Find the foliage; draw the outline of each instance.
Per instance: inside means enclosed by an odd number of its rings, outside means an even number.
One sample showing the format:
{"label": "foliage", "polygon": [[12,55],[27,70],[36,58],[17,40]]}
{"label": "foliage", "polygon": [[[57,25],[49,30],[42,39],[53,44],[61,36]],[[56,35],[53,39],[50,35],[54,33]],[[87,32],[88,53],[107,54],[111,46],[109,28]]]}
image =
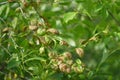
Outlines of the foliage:
{"label": "foliage", "polygon": [[116,0],[0,0],[0,58],[0,76],[1,80],[29,80],[97,80],[119,80],[120,73],[119,69],[120,65],[120,59],[119,61],[120,56],[119,52],[120,50],[120,27],[119,18],[120,20],[119,7],[120,1]]}

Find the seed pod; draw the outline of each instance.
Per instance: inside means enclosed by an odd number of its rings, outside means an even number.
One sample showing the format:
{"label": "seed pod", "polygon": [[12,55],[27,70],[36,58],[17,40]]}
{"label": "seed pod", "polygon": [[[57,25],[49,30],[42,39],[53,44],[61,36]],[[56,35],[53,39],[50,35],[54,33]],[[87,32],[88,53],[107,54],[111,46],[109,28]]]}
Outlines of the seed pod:
{"label": "seed pod", "polygon": [[15,73],[14,72],[13,78],[16,79],[17,78],[17,74]]}
{"label": "seed pod", "polygon": [[44,29],[39,28],[37,31],[37,34],[42,36],[46,34],[46,30]]}
{"label": "seed pod", "polygon": [[64,45],[68,46],[68,43],[66,41],[62,40],[61,42],[60,40],[60,45]]}
{"label": "seed pod", "polygon": [[68,73],[70,73],[71,69],[69,68],[67,68],[66,71]]}
{"label": "seed pod", "polygon": [[83,49],[81,48],[77,48],[75,49],[77,54],[81,57],[83,57],[84,53]]}
{"label": "seed pod", "polygon": [[63,62],[63,60],[62,62],[61,60],[56,63],[59,65]]}
{"label": "seed pod", "polygon": [[45,41],[45,37],[39,37],[40,42],[43,44],[47,44],[46,39]]}
{"label": "seed pod", "polygon": [[49,52],[48,54],[49,58],[56,58],[57,57],[56,53],[52,52]]}
{"label": "seed pod", "polygon": [[75,72],[80,73],[82,73],[84,69],[84,68],[81,67],[83,66],[78,66],[80,67],[75,67]]}
{"label": "seed pod", "polygon": [[58,68],[58,65],[57,64],[53,64],[52,66],[51,64],[51,68],[55,70],[59,69]]}
{"label": "seed pod", "polygon": [[73,64],[73,60],[67,60],[66,63],[71,66]]}
{"label": "seed pod", "polygon": [[35,31],[39,28],[37,26],[31,25],[30,24],[29,28],[31,31]]}
{"label": "seed pod", "polygon": [[64,57],[68,59],[71,59],[72,57],[71,53],[69,52],[64,52]]}
{"label": "seed pod", "polygon": [[10,28],[7,27],[3,29],[2,32],[4,33],[8,33],[10,29]]}
{"label": "seed pod", "polygon": [[43,47],[42,46],[39,50],[40,54],[44,53],[45,52],[45,48]]}
{"label": "seed pod", "polygon": [[65,72],[67,68],[67,65],[63,63],[62,62],[59,66],[60,71]]}
{"label": "seed pod", "polygon": [[57,57],[58,62],[59,61],[63,61],[62,62],[64,61],[64,57],[62,56],[61,56]]}
{"label": "seed pod", "polygon": [[59,31],[53,28],[51,28],[46,31],[53,34],[59,34]]}

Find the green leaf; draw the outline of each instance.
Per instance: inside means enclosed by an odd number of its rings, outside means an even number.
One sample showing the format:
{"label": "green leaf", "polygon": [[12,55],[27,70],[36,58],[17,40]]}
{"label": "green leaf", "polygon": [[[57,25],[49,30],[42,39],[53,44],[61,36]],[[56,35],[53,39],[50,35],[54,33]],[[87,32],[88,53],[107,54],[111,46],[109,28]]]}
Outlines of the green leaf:
{"label": "green leaf", "polygon": [[24,61],[24,63],[31,61],[35,61],[36,60],[44,62],[46,61],[44,58],[40,57],[33,57],[35,58],[30,58]]}
{"label": "green leaf", "polygon": [[63,16],[64,18],[63,19],[66,23],[71,20],[76,16],[77,12],[67,12],[69,13],[65,13]]}
{"label": "green leaf", "polygon": [[7,5],[5,17],[6,19],[8,17],[10,10],[10,9],[9,5]]}
{"label": "green leaf", "polygon": [[6,5],[2,5],[1,7],[0,5],[0,15],[3,13],[6,7]]}
{"label": "green leaf", "polygon": [[12,26],[15,30],[15,28],[17,24],[18,19],[19,18],[15,17],[12,22]]}
{"label": "green leaf", "polygon": [[8,62],[7,68],[9,69],[19,66],[20,62],[21,61],[18,61],[14,58],[12,59]]}

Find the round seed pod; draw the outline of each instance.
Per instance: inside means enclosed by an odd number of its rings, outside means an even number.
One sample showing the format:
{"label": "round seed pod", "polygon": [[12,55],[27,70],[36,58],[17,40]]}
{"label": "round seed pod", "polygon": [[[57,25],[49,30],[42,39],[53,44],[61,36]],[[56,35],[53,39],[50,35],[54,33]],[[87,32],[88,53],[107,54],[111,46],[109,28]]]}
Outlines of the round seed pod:
{"label": "round seed pod", "polygon": [[64,52],[63,55],[65,58],[70,59],[72,58],[72,56],[70,52]]}
{"label": "round seed pod", "polygon": [[61,42],[60,40],[60,45],[63,45],[68,46],[68,43],[66,41],[62,40]]}
{"label": "round seed pod", "polygon": [[73,60],[67,60],[66,63],[71,66],[73,64]]}
{"label": "round seed pod", "polygon": [[64,57],[62,56],[61,56],[57,57],[58,62],[59,61],[63,61],[62,62],[64,61]]}
{"label": "round seed pod", "polygon": [[46,34],[46,30],[44,29],[39,28],[37,31],[37,34],[41,36],[45,35]]}
{"label": "round seed pod", "polygon": [[78,57],[83,57],[84,53],[84,52],[82,48],[77,48],[75,49],[77,54],[80,56]]}
{"label": "round seed pod", "polygon": [[57,56],[57,54],[53,52],[49,52],[48,54],[49,58],[56,58]]}
{"label": "round seed pod", "polygon": [[44,53],[45,51],[45,47],[40,47],[39,50],[40,54]]}
{"label": "round seed pod", "polygon": [[70,67],[65,70],[67,71],[65,72],[70,73],[71,69]]}
{"label": "round seed pod", "polygon": [[67,65],[65,63],[61,63],[59,66],[60,71],[65,72],[67,68]]}
{"label": "round seed pod", "polygon": [[39,37],[39,41],[43,44],[47,44],[46,39],[45,41],[45,37],[41,37],[43,36]]}
{"label": "round seed pod", "polygon": [[74,71],[77,73],[82,73],[84,69],[85,68],[79,67],[74,67]]}

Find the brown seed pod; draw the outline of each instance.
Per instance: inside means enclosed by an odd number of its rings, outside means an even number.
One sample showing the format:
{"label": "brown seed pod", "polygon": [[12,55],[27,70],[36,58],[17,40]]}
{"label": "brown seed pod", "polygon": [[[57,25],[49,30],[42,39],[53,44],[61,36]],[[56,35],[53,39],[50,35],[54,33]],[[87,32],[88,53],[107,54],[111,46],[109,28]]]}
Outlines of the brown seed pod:
{"label": "brown seed pod", "polygon": [[46,31],[53,34],[59,34],[59,31],[53,28],[51,28]]}
{"label": "brown seed pod", "polygon": [[46,39],[45,41],[45,37],[41,37],[43,36],[39,37],[40,42],[43,44],[47,44]]}
{"label": "brown seed pod", "polygon": [[62,40],[61,42],[60,40],[60,45],[64,45],[68,46],[68,43],[66,41]]}
{"label": "brown seed pod", "polygon": [[53,52],[49,52],[48,54],[49,58],[56,58],[57,56],[57,54]]}
{"label": "brown seed pod", "polygon": [[59,61],[63,61],[62,62],[64,61],[64,57],[62,56],[61,56],[57,57],[58,62]]}
{"label": "brown seed pod", "polygon": [[34,25],[30,25],[29,28],[31,31],[35,31],[39,28],[38,27]]}
{"label": "brown seed pod", "polygon": [[59,66],[60,71],[65,72],[67,68],[67,65],[65,63],[61,63]]}
{"label": "brown seed pod", "polygon": [[65,58],[70,59],[72,58],[72,56],[70,52],[64,52],[63,54]]}
{"label": "brown seed pod", "polygon": [[77,54],[81,57],[83,57],[84,53],[83,49],[81,48],[77,48],[75,49]]}
{"label": "brown seed pod", "polygon": [[70,67],[65,70],[67,71],[65,72],[70,73],[71,69]]}
{"label": "brown seed pod", "polygon": [[2,32],[4,33],[8,33],[10,29],[10,28],[7,27],[3,29]]}

